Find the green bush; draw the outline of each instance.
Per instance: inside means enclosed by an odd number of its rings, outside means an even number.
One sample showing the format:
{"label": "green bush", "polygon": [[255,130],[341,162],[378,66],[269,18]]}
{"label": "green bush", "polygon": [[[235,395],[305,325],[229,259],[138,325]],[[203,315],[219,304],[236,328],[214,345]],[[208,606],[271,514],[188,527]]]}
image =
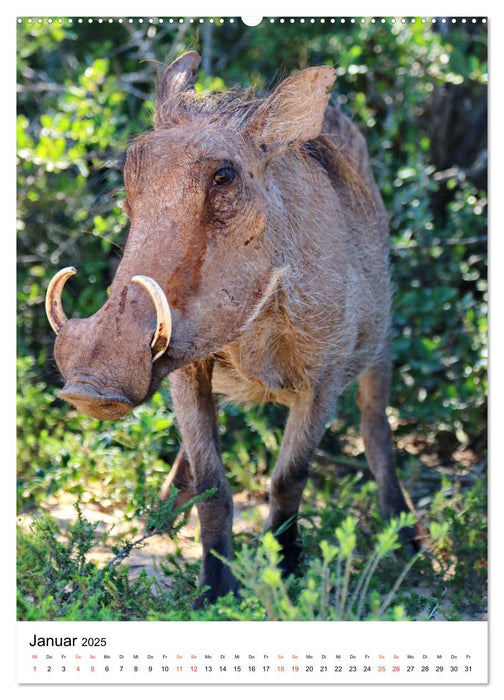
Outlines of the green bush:
{"label": "green bush", "polygon": [[148,486],[160,486],[169,469],[165,460],[173,461],[178,448],[178,435],[175,429],[173,413],[166,408],[166,395],[159,393],[147,404],[136,409],[127,419],[114,423],[92,419],[68,409],[54,395],[43,381],[38,378],[34,360],[30,358],[18,358],[18,509],[42,502],[64,490],[77,495],[88,489],[94,493],[94,498],[105,506],[110,503],[129,504],[126,514],[133,515],[137,506],[144,506],[145,492]]}
{"label": "green bush", "polygon": [[99,542],[103,542],[110,532],[98,535],[99,523],[90,523],[83,515],[79,501],[75,503],[77,519],[64,533],[53,518],[43,516],[36,518],[30,527],[30,534],[18,531],[18,619],[109,620],[146,619],[152,611],[163,613],[168,609],[180,610],[188,606],[192,590],[197,588],[194,580],[175,572],[177,580],[183,579],[185,591],[181,596],[179,589],[175,600],[164,593],[155,576],[148,578],[144,570],[137,580],[132,582],[127,568],[122,564],[133,550],[143,546],[146,540],[157,533],[174,538],[185,522],[185,516],[194,504],[212,495],[210,490],[181,507],[175,506],[177,492],[174,488],[168,498],[162,501],[151,492],[149,501],[138,513],[145,521],[145,531],[139,538],[124,537],[119,545],[112,546],[114,556],[101,568],[89,559],[90,552]]}
{"label": "green bush", "polygon": [[415,524],[412,514],[403,515],[397,520],[393,520],[385,530],[378,535],[374,549],[364,565],[356,572],[355,568],[356,562],[355,558],[357,519],[349,515],[337,528],[331,539],[334,544],[325,539],[320,540],[318,556],[311,556],[307,564],[307,571],[301,581],[283,581],[280,567],[281,553],[280,545],[272,533],[266,533],[260,546],[244,546],[230,566],[241,585],[240,593],[247,599],[247,606],[240,611],[229,609],[228,613],[232,618],[241,620],[262,619],[277,621],[310,620],[323,620],[406,619],[404,607],[398,605],[389,611],[401,582],[420,554],[413,558],[400,573],[391,590],[382,601],[376,590],[369,590],[372,577],[381,561],[399,547],[398,534],[402,527]]}
{"label": "green bush", "polygon": [[[29,534],[18,532],[18,619],[112,620],[117,619],[179,619],[182,614],[198,620],[198,614],[191,611],[192,598],[198,593],[193,570],[192,576],[169,556],[164,564],[163,573],[171,577],[175,593],[164,593],[156,577],[146,577],[145,572],[134,582],[129,581],[127,568],[122,565],[132,551],[154,534],[165,534],[173,538],[184,522],[183,515],[200,497],[182,508],[175,508],[176,490],[165,502],[153,497],[145,510],[145,534],[135,539],[127,538],[113,548],[115,556],[101,568],[88,559],[91,549],[110,533],[98,534],[99,523],[92,524],[83,516],[79,502],[75,504],[77,519],[64,534],[53,519],[43,516],[33,520]],[[380,561],[399,547],[397,537],[400,527],[413,522],[413,515],[392,522],[378,537],[373,554],[360,572],[359,580],[353,570],[357,520],[349,515],[336,530],[334,546],[326,540],[321,540],[319,557],[312,556],[304,580],[284,582],[281,577],[279,544],[271,533],[267,533],[259,545],[244,545],[230,566],[242,585],[240,595],[248,601],[245,607],[233,595],[213,606],[208,606],[202,616],[232,619],[271,620],[387,619],[387,611],[405,574],[416,558],[404,568],[391,591],[382,602],[376,591],[368,596],[371,579]],[[404,619],[404,608],[397,606],[391,611],[392,619]],[[184,593],[180,596],[181,582]]]}
{"label": "green bush", "polygon": [[[390,620],[429,619],[443,603],[441,618],[458,619],[482,609],[481,591],[485,588],[486,554],[484,535],[485,525],[470,506],[482,489],[477,487],[466,500],[459,494],[452,502],[445,487],[434,497],[430,514],[430,548],[409,558],[401,553],[398,535],[401,528],[414,522],[413,515],[404,515],[384,525],[375,520],[370,533],[363,533],[362,524],[355,516],[344,514],[344,499],[332,508],[318,511],[318,523],[304,527],[305,573],[299,578],[282,579],[279,565],[281,556],[278,543],[271,533],[252,540],[235,538],[235,554],[230,566],[240,584],[239,597],[227,596],[201,610],[192,611],[192,603],[200,593],[197,583],[199,564],[185,561],[178,549],[159,562],[158,573],[149,577],[144,572],[134,581],[128,576],[128,556],[155,534],[163,534],[177,541],[177,535],[192,504],[207,494],[180,508],[175,507],[176,491],[164,502],[151,493],[145,507],[138,513],[145,521],[144,532],[131,533],[106,544],[111,552],[109,561],[100,567],[90,559],[93,548],[109,540],[112,532],[86,520],[79,503],[75,502],[76,520],[64,531],[51,516],[43,515],[34,519],[28,533],[20,529],[18,535],[18,619],[41,620],[61,619],[72,620],[277,620]],[[367,497],[365,488],[360,496],[354,482],[352,486],[358,500]]]}

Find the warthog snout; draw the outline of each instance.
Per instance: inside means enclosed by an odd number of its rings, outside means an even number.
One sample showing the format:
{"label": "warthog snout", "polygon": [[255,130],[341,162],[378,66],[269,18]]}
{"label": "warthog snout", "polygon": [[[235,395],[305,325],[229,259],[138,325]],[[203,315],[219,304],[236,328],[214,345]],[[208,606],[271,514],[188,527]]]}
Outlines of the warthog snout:
{"label": "warthog snout", "polygon": [[[154,304],[157,318],[157,327],[151,345],[153,352],[153,362],[159,358],[165,351],[169,344],[171,333],[171,315],[168,302],[164,293],[155,280],[143,275],[135,275],[131,281],[139,284],[147,290]],[[60,270],[52,279],[47,289],[45,305],[47,317],[55,333],[58,334],[67,321],[62,305],[61,296],[63,288],[68,278],[76,273],[76,269],[72,267],[67,267]]]}
{"label": "warthog snout", "polygon": [[[61,294],[66,281],[77,272],[74,267],[67,267],[57,272],[49,284],[46,296],[46,312],[52,328],[57,335],[56,350],[58,364],[66,381],[64,388],[58,393],[59,397],[71,403],[80,411],[92,417],[102,419],[117,419],[127,414],[133,406],[146,399],[151,381],[151,367],[165,352],[169,344],[171,335],[171,316],[169,304],[163,291],[157,282],[148,276],[134,275],[131,279],[131,284],[122,288],[122,293],[108,301],[106,314],[101,310],[88,319],[67,319],[62,305]],[[150,300],[148,308],[144,302],[145,312],[131,313],[139,304],[138,285],[146,291]],[[156,323],[151,325],[152,305],[154,306]],[[124,340],[129,348],[128,354],[124,352]],[[98,328],[102,329],[102,334],[96,333]]]}

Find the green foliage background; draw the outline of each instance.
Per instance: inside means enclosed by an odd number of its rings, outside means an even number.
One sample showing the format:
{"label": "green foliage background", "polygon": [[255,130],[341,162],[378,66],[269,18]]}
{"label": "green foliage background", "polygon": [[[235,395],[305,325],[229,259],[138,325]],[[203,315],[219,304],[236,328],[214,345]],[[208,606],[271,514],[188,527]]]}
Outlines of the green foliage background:
{"label": "green foliage background", "polygon": [[[196,49],[203,55],[197,89],[222,89],[237,84],[254,87],[259,96],[291,72],[315,64],[333,64],[338,74],[336,96],[366,135],[377,179],[390,215],[392,242],[391,264],[394,283],[394,376],[390,409],[396,436],[437,454],[438,486],[445,465],[456,466],[447,490],[458,494],[457,449],[471,453],[470,486],[484,477],[487,393],[486,157],[487,51],[486,26],[481,23],[380,22],[268,22],[249,29],[239,21],[194,21],[74,22],[44,19],[41,23],[18,23],[18,219],[19,507],[22,512],[65,490],[81,494],[84,480],[96,499],[142,504],[146,484],[158,485],[176,453],[178,440],[169,406],[169,389],[165,386],[150,403],[116,426],[80,417],[53,398],[60,381],[52,357],[53,336],[42,310],[46,284],[58,268],[76,264],[79,273],[68,286],[64,301],[68,315],[88,316],[102,305],[127,234],[127,219],[120,206],[122,190],[121,158],[131,138],[151,127],[155,79],[159,70],[186,49]],[[245,410],[229,407],[221,416],[223,451],[235,489],[264,490],[266,476],[278,448],[285,413],[274,407]],[[336,437],[354,431],[358,421],[352,391],[342,399],[338,424],[331,424],[323,444],[326,456],[341,456]],[[420,478],[409,454],[398,455],[407,487]],[[438,516],[443,511],[429,487],[419,491],[419,499],[429,493]],[[482,499],[472,505],[485,521]]]}

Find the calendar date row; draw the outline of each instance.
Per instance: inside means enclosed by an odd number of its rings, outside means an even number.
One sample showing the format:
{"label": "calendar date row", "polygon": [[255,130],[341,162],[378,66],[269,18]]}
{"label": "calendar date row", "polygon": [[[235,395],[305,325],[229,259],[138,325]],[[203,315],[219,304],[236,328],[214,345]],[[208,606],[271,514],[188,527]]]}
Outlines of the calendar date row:
{"label": "calendar date row", "polygon": [[206,674],[215,672],[220,674],[225,673],[323,673],[439,673],[472,673],[472,665],[418,665],[414,664],[404,665],[354,665],[316,665],[310,664],[290,665],[286,664],[276,665],[175,665],[148,665],[144,666],[124,664],[102,666],[98,665],[67,665],[47,665],[33,666],[33,672],[64,673],[71,672],[96,673],[103,672],[126,673],[130,672],[139,673],[187,673],[191,674],[202,673]]}

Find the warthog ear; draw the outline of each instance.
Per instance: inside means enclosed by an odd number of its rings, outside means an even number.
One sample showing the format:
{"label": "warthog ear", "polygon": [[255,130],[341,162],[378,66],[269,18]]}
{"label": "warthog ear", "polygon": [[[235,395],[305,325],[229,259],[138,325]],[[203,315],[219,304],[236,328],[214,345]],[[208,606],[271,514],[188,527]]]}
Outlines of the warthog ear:
{"label": "warthog ear", "polygon": [[265,146],[271,154],[276,154],[282,151],[289,143],[309,141],[318,137],[321,131],[329,96],[328,89],[335,83],[336,71],[330,66],[319,66],[303,70],[285,79],[251,116],[246,125],[246,130],[261,146]]}
{"label": "warthog ear", "polygon": [[157,86],[156,117],[156,126],[160,126],[164,121],[164,114],[163,105],[172,97],[177,94],[193,89],[197,79],[197,70],[200,64],[201,59],[199,55],[196,51],[190,51],[185,53],[177,59],[167,68]]}

